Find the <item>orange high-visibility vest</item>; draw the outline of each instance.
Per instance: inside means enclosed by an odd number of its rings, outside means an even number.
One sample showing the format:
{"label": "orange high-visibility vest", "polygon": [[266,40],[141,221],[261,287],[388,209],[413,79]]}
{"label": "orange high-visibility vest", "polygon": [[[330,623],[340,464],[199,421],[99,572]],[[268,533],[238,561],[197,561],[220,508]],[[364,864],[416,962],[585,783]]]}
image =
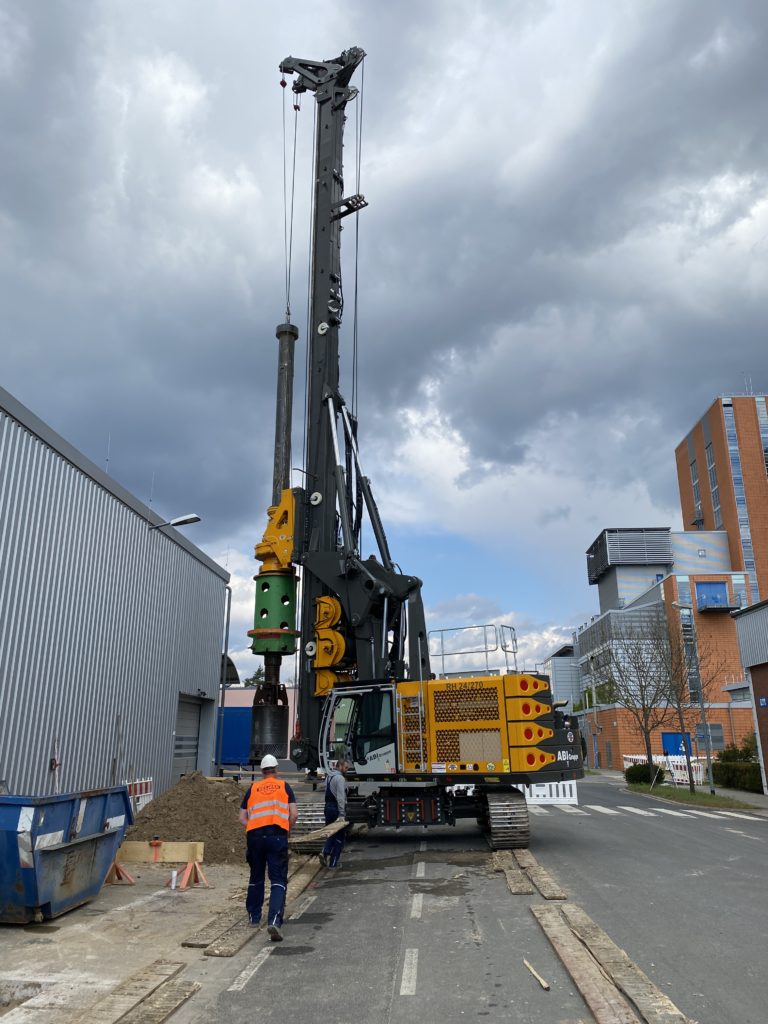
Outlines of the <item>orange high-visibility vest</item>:
{"label": "orange high-visibility vest", "polygon": [[289,803],[286,785],[282,780],[272,777],[268,777],[252,784],[247,801],[247,816],[246,831],[271,825],[277,825],[288,831],[289,827]]}

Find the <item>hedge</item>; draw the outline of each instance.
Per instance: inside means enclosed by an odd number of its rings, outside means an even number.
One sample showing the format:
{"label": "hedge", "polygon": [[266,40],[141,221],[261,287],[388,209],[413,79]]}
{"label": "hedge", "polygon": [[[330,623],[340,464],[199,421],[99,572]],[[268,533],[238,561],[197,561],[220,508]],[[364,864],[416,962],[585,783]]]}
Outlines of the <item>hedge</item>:
{"label": "hedge", "polygon": [[762,793],[763,789],[760,768],[758,762],[736,762],[728,761],[724,762],[717,760],[712,764],[713,774],[713,779],[716,784],[724,787],[758,793]]}
{"label": "hedge", "polygon": [[627,767],[624,773],[627,784],[652,784],[655,778],[657,784],[663,781],[665,773],[664,768],[655,764],[639,763]]}

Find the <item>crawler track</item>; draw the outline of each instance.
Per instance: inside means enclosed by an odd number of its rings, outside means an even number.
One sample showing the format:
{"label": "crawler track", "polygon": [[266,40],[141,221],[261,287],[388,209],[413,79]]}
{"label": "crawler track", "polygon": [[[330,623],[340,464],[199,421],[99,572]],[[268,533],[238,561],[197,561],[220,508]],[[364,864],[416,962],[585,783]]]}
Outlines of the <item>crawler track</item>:
{"label": "crawler track", "polygon": [[509,849],[527,849],[530,841],[529,815],[526,800],[522,793],[514,791],[502,793],[490,793],[485,795],[484,800],[488,810],[480,821],[489,846],[494,850]]}

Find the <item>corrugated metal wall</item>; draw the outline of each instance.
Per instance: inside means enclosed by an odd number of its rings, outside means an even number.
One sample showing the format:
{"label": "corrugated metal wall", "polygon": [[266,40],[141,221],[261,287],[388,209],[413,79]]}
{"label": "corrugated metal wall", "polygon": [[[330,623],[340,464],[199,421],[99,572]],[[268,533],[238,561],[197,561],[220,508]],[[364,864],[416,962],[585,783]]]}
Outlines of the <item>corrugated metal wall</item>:
{"label": "corrugated metal wall", "polygon": [[737,615],[736,620],[738,641],[742,662],[745,667],[749,667],[768,663],[768,603],[763,603]]}
{"label": "corrugated metal wall", "polygon": [[149,524],[161,520],[106,477],[49,430],[32,432],[17,417],[27,411],[13,402],[14,416],[3,410],[0,403],[0,776],[15,793],[44,794],[54,791],[50,762],[56,747],[61,761],[57,782],[62,792],[117,784],[127,778],[154,777],[155,794],[170,786],[174,727],[180,691],[215,702],[219,680],[227,573],[170,530],[149,530]]}

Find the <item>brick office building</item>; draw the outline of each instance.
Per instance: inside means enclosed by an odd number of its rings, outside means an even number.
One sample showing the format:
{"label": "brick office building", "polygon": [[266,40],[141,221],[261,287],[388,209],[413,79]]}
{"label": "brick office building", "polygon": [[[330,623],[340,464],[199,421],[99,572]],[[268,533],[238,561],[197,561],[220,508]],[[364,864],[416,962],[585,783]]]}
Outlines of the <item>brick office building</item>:
{"label": "brick office building", "polygon": [[677,474],[685,530],[722,530],[727,533],[732,571],[746,573],[750,583],[750,603],[768,598],[768,407],[765,395],[719,396],[676,449]]}

